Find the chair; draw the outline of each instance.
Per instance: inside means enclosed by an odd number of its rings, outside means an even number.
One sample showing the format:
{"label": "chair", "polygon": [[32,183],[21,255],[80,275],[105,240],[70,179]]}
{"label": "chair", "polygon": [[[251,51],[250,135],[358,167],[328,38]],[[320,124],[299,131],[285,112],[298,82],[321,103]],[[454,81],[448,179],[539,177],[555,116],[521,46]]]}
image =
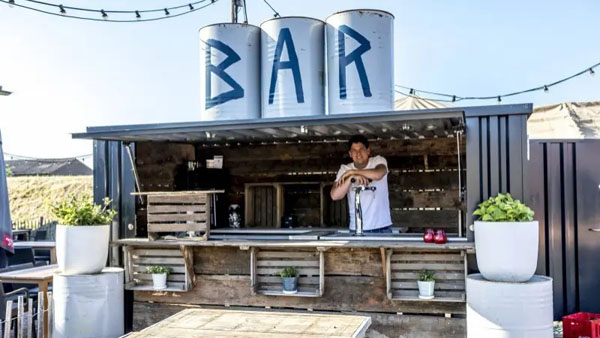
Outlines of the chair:
{"label": "chair", "polygon": [[[36,265],[48,265],[51,259],[50,250],[42,249],[34,249],[34,259]],[[43,241],[47,240],[48,229],[39,228],[34,232],[32,236],[34,241]]]}
{"label": "chair", "polygon": [[34,255],[33,250],[32,248],[15,248],[14,250],[14,254],[8,254],[8,264],[9,266],[27,263],[35,263]]}

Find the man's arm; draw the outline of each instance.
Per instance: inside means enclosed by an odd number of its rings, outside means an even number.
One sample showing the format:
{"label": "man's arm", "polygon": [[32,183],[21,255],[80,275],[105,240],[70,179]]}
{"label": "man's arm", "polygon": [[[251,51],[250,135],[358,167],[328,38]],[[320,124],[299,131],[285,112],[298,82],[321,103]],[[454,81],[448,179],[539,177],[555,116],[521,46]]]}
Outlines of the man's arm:
{"label": "man's arm", "polygon": [[356,176],[362,176],[368,179],[372,180],[377,181],[383,178],[387,172],[387,168],[385,164],[378,164],[375,168],[371,169],[360,169],[350,170],[346,171],[338,181],[346,182],[344,181],[350,181],[349,177]]}
{"label": "man's arm", "polygon": [[330,193],[332,200],[337,201],[335,200],[340,200],[344,198],[348,192],[351,185],[351,179],[343,180],[341,178],[336,181],[335,181],[331,190]]}

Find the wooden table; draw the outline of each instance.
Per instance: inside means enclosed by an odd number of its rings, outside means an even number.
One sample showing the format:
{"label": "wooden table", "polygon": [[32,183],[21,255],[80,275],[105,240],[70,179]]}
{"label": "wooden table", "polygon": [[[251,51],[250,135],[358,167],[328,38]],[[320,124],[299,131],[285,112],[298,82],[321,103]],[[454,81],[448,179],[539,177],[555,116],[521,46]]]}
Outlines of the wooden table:
{"label": "wooden table", "polygon": [[151,337],[243,337],[271,338],[282,337],[336,337],[340,338],[353,337],[364,337],[365,333],[371,322],[371,317],[348,315],[336,315],[312,313],[249,311],[223,310],[213,309],[186,309],[139,332],[132,333],[128,337],[142,338]]}
{"label": "wooden table", "polygon": [[50,264],[57,264],[56,255],[56,242],[52,241],[14,241],[14,248],[31,248],[35,250],[50,250]]}
{"label": "wooden table", "polygon": [[[54,273],[58,271],[58,265],[54,264],[55,265],[48,265],[0,273],[0,282],[11,283],[36,284],[38,287],[40,292],[44,292],[44,309],[48,309],[48,299],[47,294],[48,290],[48,286],[53,280]],[[48,312],[44,312],[44,323],[48,323]],[[44,324],[44,337],[47,337],[47,326]]]}

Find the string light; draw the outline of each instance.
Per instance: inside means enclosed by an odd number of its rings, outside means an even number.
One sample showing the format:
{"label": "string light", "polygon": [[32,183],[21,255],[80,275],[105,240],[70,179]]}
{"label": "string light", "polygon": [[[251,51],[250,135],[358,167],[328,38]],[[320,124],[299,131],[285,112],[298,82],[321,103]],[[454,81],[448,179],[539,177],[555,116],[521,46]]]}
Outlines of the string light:
{"label": "string light", "polygon": [[501,102],[503,97],[509,97],[541,90],[547,93],[550,87],[554,86],[572,79],[588,72],[593,77],[595,73],[594,68],[600,66],[600,63],[597,63],[589,67],[584,70],[562,79],[543,85],[525,90],[498,95],[488,96],[460,96],[452,94],[448,94],[424,90],[414,88],[400,85],[395,85],[396,87],[410,90],[408,95],[401,91],[397,90],[395,91],[406,96],[413,95],[417,92],[440,97],[448,97],[446,100],[437,98],[423,97],[425,99],[433,99],[442,102],[454,102],[466,100],[486,100],[495,99],[499,102]]}
{"label": "string light", "polygon": [[279,13],[273,8],[267,0],[263,0],[274,13],[274,17],[277,18],[277,17],[281,17]]}
{"label": "string light", "polygon": [[[200,0],[183,5],[176,6],[157,9],[139,10],[116,10],[94,9],[68,6],[60,4],[56,4],[38,0],[25,0],[23,1],[40,5],[53,7],[57,9],[57,13],[43,9],[15,3],[15,0],[0,0],[0,3],[5,3],[12,7],[14,6],[34,11],[45,14],[60,16],[69,18],[93,21],[114,22],[139,22],[154,21],[164,19],[177,17],[186,14],[205,8],[217,2],[219,0]],[[89,17],[72,14],[77,12],[92,13],[97,13],[101,15],[101,18],[93,17]],[[141,19],[143,13],[152,13],[156,15],[161,13],[164,15],[145,19]],[[119,15],[125,15],[130,14],[135,15],[135,19],[119,19]],[[196,7],[194,6],[206,2],[206,4]],[[175,10],[179,13],[172,14]],[[71,14],[66,14],[69,10]]]}

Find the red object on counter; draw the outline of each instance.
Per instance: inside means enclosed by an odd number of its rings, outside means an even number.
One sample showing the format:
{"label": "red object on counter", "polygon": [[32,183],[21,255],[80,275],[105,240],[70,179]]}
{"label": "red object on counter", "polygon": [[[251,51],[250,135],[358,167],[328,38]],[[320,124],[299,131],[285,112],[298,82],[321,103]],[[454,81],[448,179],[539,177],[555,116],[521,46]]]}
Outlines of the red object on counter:
{"label": "red object on counter", "polygon": [[435,234],[434,237],[434,242],[437,244],[443,244],[447,242],[447,236],[444,230],[442,229],[438,229]]}
{"label": "red object on counter", "polygon": [[434,241],[434,236],[435,234],[433,229],[430,228],[426,228],[423,237],[424,242],[429,243],[433,243]]}
{"label": "red object on counter", "polygon": [[600,338],[600,314],[582,312],[571,314],[563,317],[563,338],[576,338],[583,336],[593,338]]}

